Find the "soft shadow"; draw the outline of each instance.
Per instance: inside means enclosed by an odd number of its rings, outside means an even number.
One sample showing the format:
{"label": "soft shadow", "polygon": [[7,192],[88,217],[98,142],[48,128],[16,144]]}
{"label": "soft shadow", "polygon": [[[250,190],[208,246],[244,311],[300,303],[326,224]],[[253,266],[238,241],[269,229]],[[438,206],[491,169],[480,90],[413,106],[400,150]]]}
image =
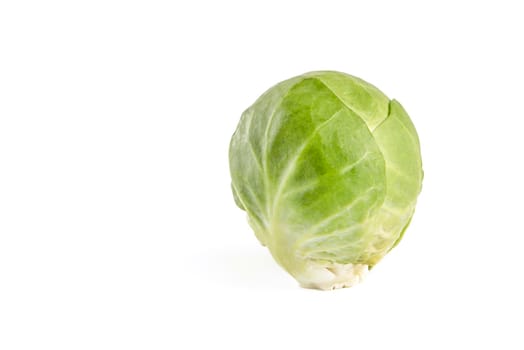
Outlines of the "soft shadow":
{"label": "soft shadow", "polygon": [[194,267],[198,268],[200,274],[207,276],[208,281],[230,287],[252,289],[285,289],[296,288],[296,284],[293,278],[289,275],[281,268],[277,264],[273,259],[267,249],[249,250],[238,248],[239,249],[220,250],[209,252],[196,258]]}

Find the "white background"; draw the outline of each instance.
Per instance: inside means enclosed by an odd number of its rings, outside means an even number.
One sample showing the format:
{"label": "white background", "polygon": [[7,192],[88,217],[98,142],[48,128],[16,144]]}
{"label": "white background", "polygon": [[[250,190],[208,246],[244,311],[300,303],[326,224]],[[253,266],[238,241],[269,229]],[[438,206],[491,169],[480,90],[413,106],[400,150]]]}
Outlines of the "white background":
{"label": "white background", "polygon": [[[370,1],[3,1],[0,5],[0,349],[361,349],[524,348],[523,266],[523,131],[524,69],[522,9],[517,1],[382,2]],[[420,133],[426,177],[416,214],[403,242],[374,269],[362,285],[329,293],[302,289],[272,259],[266,249],[260,246],[230,194],[227,149],[241,112],[272,84],[310,70],[342,70],[367,80],[403,103]]]}

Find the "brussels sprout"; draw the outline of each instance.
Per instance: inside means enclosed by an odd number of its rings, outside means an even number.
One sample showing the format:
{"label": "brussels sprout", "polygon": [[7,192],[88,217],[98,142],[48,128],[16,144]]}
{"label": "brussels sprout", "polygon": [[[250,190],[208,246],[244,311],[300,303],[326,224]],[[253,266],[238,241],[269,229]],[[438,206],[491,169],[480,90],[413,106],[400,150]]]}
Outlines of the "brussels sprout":
{"label": "brussels sprout", "polygon": [[304,287],[326,289],[349,287],[355,284],[399,242],[411,220],[422,183],[423,175],[419,141],[416,130],[403,107],[395,100],[390,100],[374,86],[358,78],[340,72],[321,71],[309,73],[284,81],[269,89],[250,107],[244,112],[230,143],[229,157],[233,196],[237,205],[247,212],[249,223],[259,241],[268,248],[276,261]]}

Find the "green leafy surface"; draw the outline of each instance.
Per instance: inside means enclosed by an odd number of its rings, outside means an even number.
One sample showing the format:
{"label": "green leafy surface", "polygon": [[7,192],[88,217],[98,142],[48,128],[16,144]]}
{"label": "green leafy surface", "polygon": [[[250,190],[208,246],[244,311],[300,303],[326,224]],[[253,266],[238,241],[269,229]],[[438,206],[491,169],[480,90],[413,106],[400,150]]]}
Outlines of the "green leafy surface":
{"label": "green leafy surface", "polygon": [[405,111],[397,101],[391,101],[375,87],[357,78],[339,72],[312,72],[283,82],[270,89],[245,111],[231,141],[230,150],[230,165],[235,203],[248,213],[249,220],[259,240],[268,247],[277,261],[300,281],[308,264],[315,263],[327,266],[331,264],[362,264],[373,266],[397,243],[410,221],[421,186],[422,172],[419,141],[414,127]]}

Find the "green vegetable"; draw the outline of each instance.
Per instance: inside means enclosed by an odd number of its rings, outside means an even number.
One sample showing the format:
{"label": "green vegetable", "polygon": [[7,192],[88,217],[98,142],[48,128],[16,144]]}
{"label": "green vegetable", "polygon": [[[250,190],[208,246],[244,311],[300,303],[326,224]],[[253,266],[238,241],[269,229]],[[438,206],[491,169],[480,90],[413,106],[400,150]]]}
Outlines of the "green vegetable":
{"label": "green vegetable", "polygon": [[411,220],[423,179],[419,140],[412,122],[399,102],[389,99],[375,87],[360,79],[343,73],[328,71],[312,72],[284,81],[269,89],[250,107],[244,112],[230,143],[229,157],[233,193],[236,204],[247,212],[249,222],[260,242],[269,248],[275,260],[306,288],[331,289],[351,286],[359,282],[367,271],[381,260],[400,240]]}

